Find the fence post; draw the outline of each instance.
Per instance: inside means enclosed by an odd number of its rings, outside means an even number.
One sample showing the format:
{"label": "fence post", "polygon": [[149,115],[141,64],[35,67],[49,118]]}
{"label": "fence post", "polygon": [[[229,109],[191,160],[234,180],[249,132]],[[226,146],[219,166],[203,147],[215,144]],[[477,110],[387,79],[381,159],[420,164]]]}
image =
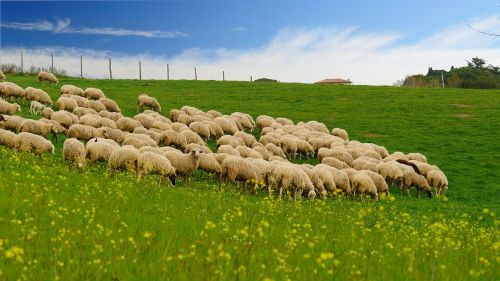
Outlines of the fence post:
{"label": "fence post", "polygon": [[225,73],[223,69],[222,74],[222,79],[223,77],[222,81],[225,81]]}
{"label": "fence post", "polygon": [[194,68],[195,80],[197,80],[197,70],[195,66]]}
{"label": "fence post", "polygon": [[142,74],[141,65],[141,61],[139,61],[139,80],[142,80]]}
{"label": "fence post", "polygon": [[21,49],[21,73],[24,73],[23,64],[23,49]]}
{"label": "fence post", "polygon": [[54,70],[54,62],[53,53],[51,53],[51,71],[53,74]]}
{"label": "fence post", "polygon": [[167,64],[167,80],[170,80],[169,77],[170,79],[169,74],[169,64]]}
{"label": "fence post", "polygon": [[83,58],[81,54],[80,59],[80,73],[81,71],[80,75],[81,80],[83,77]]}
{"label": "fence post", "polygon": [[109,58],[109,66],[110,80],[114,79],[112,77],[112,69],[111,58]]}
{"label": "fence post", "polygon": [[253,78],[251,74],[250,78],[250,82],[253,82]]}

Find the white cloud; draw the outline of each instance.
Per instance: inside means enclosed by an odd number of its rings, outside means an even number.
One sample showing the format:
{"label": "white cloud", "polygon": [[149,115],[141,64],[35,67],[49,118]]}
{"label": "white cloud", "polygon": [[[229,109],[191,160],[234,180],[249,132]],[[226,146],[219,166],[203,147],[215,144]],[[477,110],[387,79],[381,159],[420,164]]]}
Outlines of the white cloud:
{"label": "white cloud", "polygon": [[[69,48],[52,48],[44,47],[25,50],[25,65],[50,66],[50,52],[55,52],[55,66],[68,70],[71,75],[79,76],[80,64],[79,56],[84,55],[84,77],[105,78],[109,77],[107,59],[113,57],[113,77],[118,78],[138,78],[138,61],[142,60],[143,79],[166,79],[166,65],[170,63],[170,78],[175,79],[193,79],[194,73],[193,66],[197,67],[198,79],[221,79],[223,69],[227,80],[249,80],[250,74],[254,78],[267,77],[286,82],[312,82],[327,78],[349,78],[357,84],[389,85],[408,74],[425,73],[429,65],[437,69],[449,69],[450,65],[459,66],[465,65],[465,60],[476,56],[484,58],[491,64],[500,65],[500,37],[493,38],[479,33],[467,27],[467,22],[462,24],[446,28],[416,43],[403,45],[398,41],[403,36],[391,33],[363,33],[354,28],[321,27],[310,29],[284,29],[274,36],[268,44],[257,48],[240,50],[234,49],[188,49],[175,56],[168,57],[145,55],[127,55],[111,52]],[[496,16],[470,21],[476,26],[489,30],[500,30],[500,22]],[[19,64],[19,50],[15,48],[2,48],[0,54],[2,63],[10,62]]]}
{"label": "white cloud", "polygon": [[132,30],[119,28],[105,27],[100,28],[92,27],[72,27],[70,19],[66,18],[64,19],[59,19],[54,23],[47,21],[25,22],[4,22],[0,23],[0,27],[3,28],[30,31],[40,31],[57,33],[62,34],[78,34],[99,35],[122,36],[135,36],[153,38],[166,38],[185,37],[188,35],[182,32],[176,31],[143,30]]}
{"label": "white cloud", "polygon": [[241,26],[237,26],[239,27],[234,27],[230,28],[230,31],[241,32],[247,31],[248,29],[247,27]]}

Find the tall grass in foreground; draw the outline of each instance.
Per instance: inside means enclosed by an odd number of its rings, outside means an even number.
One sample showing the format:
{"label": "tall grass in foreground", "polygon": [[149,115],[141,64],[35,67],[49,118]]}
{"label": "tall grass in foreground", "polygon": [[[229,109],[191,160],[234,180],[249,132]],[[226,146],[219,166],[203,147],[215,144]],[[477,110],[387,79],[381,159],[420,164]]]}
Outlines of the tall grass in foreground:
{"label": "tall grass in foreground", "polygon": [[[476,214],[461,213],[459,207],[442,198],[431,201],[430,210],[401,211],[397,204],[406,198],[393,189],[394,195],[377,203],[338,199],[292,202],[262,195],[252,196],[243,194],[234,186],[228,185],[219,193],[216,181],[207,178],[195,182],[191,188],[158,186],[156,177],[138,181],[128,172],[109,179],[103,167],[95,166],[81,174],[68,170],[60,155],[44,157],[42,161],[28,154],[17,154],[0,146],[0,274],[0,279],[61,280],[146,280],[169,279],[192,280],[254,280],[258,279],[323,280],[498,280],[500,276],[500,219],[488,209]],[[426,203],[431,200],[412,198]]]}

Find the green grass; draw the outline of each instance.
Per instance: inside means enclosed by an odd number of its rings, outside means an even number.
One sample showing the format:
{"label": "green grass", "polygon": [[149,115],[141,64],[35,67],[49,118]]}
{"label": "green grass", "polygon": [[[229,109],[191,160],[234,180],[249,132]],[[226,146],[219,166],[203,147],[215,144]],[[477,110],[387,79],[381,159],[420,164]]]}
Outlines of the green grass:
{"label": "green grass", "polygon": [[[148,280],[163,279],[244,279],[309,280],[313,279],[414,280],[500,280],[500,221],[495,214],[500,210],[499,161],[500,91],[441,89],[415,89],[388,87],[346,86],[238,82],[103,80],[62,79],[61,84],[74,84],[83,88],[92,86],[103,89],[107,96],[117,101],[126,116],[135,114],[137,95],[144,92],[154,96],[160,101],[165,115],[173,108],[189,105],[205,110],[214,109],[226,113],[241,111],[256,116],[262,114],[287,117],[295,121],[319,120],[330,128],[341,127],[348,131],[351,139],[383,145],[390,151],[420,152],[447,174],[450,183],[447,198],[432,199],[401,196],[399,191],[392,190],[396,200],[383,200],[377,203],[335,199],[293,202],[257,195],[242,194],[235,186],[225,186],[223,192],[217,192],[217,181],[198,175],[191,188],[180,186],[173,188],[156,185],[157,178],[150,177],[138,182],[128,173],[108,179],[103,164],[91,167],[83,173],[68,170],[62,158],[59,139],[56,155],[45,155],[41,162],[31,155],[15,153],[0,147],[0,279],[120,279]],[[9,75],[7,79],[24,87],[38,85],[34,77]],[[59,87],[44,85],[43,89],[56,99]],[[29,117],[26,106],[21,115]]]}

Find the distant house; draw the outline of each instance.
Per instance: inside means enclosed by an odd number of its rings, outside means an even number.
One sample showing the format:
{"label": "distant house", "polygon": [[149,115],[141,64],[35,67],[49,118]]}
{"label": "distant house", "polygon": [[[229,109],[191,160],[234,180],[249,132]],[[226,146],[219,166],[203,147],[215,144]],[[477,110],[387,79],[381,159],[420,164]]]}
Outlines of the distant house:
{"label": "distant house", "polygon": [[353,81],[338,78],[335,78],[331,79],[325,79],[314,83],[317,84],[351,84],[352,82]]}

